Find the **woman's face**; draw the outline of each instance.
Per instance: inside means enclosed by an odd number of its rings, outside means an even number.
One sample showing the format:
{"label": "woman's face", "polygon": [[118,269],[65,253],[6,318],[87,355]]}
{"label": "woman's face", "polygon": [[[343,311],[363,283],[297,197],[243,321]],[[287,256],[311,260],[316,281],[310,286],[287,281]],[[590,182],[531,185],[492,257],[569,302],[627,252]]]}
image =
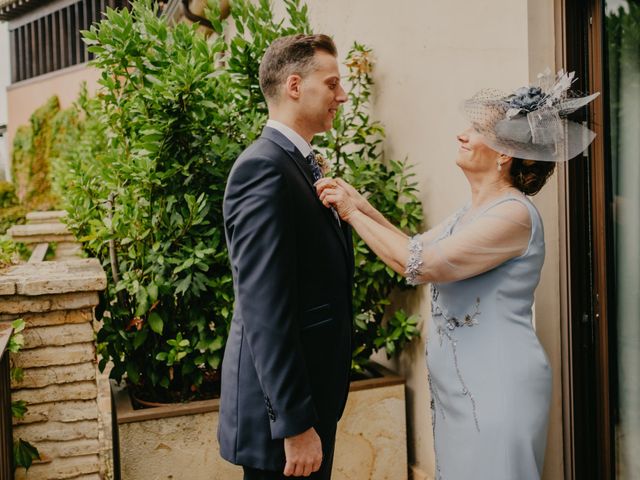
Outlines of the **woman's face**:
{"label": "woman's face", "polygon": [[473,172],[497,171],[497,165],[500,155],[484,143],[482,135],[471,127],[456,136],[459,143],[458,155],[456,159],[456,163],[461,169]]}

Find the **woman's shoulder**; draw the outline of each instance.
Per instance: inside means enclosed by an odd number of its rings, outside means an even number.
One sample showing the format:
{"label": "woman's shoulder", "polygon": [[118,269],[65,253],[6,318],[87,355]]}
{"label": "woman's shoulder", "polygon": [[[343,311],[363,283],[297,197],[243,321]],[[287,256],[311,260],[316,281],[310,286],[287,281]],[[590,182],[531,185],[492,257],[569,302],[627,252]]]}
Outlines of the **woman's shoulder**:
{"label": "woman's shoulder", "polygon": [[498,200],[485,209],[480,216],[498,216],[512,221],[518,223],[530,225],[541,222],[541,217],[537,208],[530,198],[523,194],[515,194],[506,196]]}

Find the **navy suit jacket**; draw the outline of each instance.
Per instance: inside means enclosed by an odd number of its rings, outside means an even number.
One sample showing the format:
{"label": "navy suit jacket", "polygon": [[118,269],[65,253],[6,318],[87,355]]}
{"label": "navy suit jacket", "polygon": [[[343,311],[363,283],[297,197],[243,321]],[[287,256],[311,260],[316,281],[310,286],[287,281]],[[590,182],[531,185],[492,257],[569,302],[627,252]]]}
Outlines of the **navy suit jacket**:
{"label": "navy suit jacket", "polygon": [[330,210],[324,207],[317,197],[309,165],[294,145],[277,130],[266,127],[261,137],[243,152],[234,164],[227,183],[223,206],[225,230],[234,282],[235,307],[223,361],[218,438],[222,457],[233,463],[263,470],[282,470],[285,464],[283,439],[315,427],[325,446],[333,443],[336,425],[344,409],[349,386],[351,358],[353,252],[350,227],[344,221],[340,226]]}

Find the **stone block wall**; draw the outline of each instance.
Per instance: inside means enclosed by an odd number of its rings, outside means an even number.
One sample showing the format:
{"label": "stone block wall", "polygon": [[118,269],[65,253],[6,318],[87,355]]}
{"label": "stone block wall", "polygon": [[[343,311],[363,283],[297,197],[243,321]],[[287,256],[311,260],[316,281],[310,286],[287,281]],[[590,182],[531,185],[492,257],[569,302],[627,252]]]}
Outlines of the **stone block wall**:
{"label": "stone block wall", "polygon": [[100,480],[104,462],[100,457],[98,392],[93,320],[99,292],[106,287],[106,277],[98,261],[94,259],[77,259],[65,261],[32,263],[15,266],[0,273],[0,322],[8,322],[21,317],[26,321],[24,348],[13,357],[14,365],[23,369],[23,380],[12,384],[12,400],[26,400],[28,409],[26,416],[14,423],[14,438],[23,438],[38,448],[43,459],[29,468],[28,475],[22,469],[16,473],[16,480],[73,479]]}

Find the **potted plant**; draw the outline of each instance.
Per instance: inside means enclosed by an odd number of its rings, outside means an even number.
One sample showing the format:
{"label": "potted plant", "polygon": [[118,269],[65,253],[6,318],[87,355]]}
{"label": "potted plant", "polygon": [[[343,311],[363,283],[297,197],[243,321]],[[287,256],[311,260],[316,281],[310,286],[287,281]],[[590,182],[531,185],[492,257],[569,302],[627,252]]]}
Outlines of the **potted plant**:
{"label": "potted plant", "polygon": [[[163,407],[137,414],[132,408],[117,420],[123,424],[142,414],[143,421],[156,421],[170,409],[197,415],[215,412],[216,400],[205,405],[194,402],[216,396],[217,377],[233,307],[232,282],[222,228],[222,198],[227,175],[236,156],[259,135],[268,113],[258,85],[258,61],[272,40],[282,35],[310,31],[306,7],[297,0],[285,0],[288,24],[275,21],[268,2],[234,1],[231,15],[236,34],[226,39],[218,5],[212,3],[208,15],[215,32],[208,40],[183,23],[171,28],[147,1],[133,2],[131,12],[108,10],[105,20],[83,34],[101,72],[101,91],[92,99],[83,92],[76,106],[77,128],[67,130],[67,143],[54,163],[58,187],[69,211],[68,223],[90,254],[102,259],[110,283],[99,313],[103,325],[98,335],[101,369],[112,363],[111,377],[119,383],[123,378],[134,402],[179,402],[178,407]],[[351,106],[336,122],[335,131],[320,142],[337,173],[372,192],[372,203],[414,232],[421,222],[421,209],[404,162],[382,161],[381,143],[384,131],[379,123],[371,121],[366,111],[372,80],[370,51],[356,44],[347,60],[352,85]],[[382,322],[391,289],[403,285],[399,276],[379,262],[362,241],[356,240],[357,280],[355,295],[357,348],[354,352],[354,370],[362,371],[371,352],[383,348],[391,355],[417,335],[416,320],[399,311],[389,312],[389,320]],[[117,389],[115,402],[122,407],[131,396]],[[176,426],[192,432],[190,420],[173,420]],[[215,445],[206,445],[193,453],[215,451]],[[206,434],[215,443],[215,427],[208,427]],[[129,470],[126,478],[137,478]],[[207,419],[196,423],[210,425]]]}

